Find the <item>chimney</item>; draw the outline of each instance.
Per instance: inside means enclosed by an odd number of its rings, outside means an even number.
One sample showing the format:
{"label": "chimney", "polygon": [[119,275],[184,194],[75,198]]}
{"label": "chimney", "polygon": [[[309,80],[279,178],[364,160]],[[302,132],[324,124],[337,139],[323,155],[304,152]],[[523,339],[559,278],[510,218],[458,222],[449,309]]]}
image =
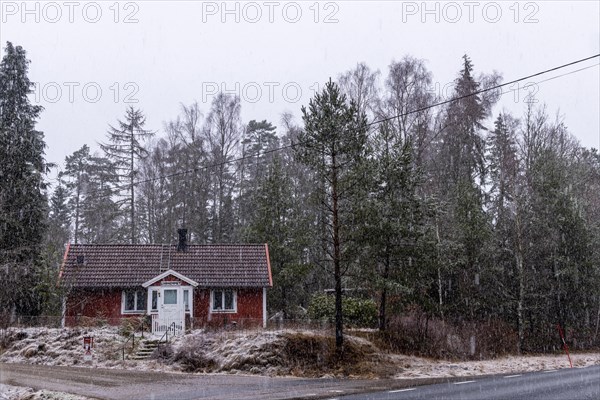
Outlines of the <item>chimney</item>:
{"label": "chimney", "polygon": [[177,249],[178,252],[185,252],[187,249],[187,229],[183,228],[181,228],[177,230],[179,237]]}

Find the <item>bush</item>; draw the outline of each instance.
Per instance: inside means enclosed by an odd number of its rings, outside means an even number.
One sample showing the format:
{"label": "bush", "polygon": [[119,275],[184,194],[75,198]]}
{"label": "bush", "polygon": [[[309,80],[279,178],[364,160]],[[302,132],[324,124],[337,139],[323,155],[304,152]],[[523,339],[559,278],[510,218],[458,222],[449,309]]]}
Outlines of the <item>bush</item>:
{"label": "bush", "polygon": [[147,321],[147,316],[141,316],[139,317],[134,317],[126,318],[122,319],[120,325],[119,329],[119,333],[123,336],[128,337],[137,332],[142,331],[147,324],[146,319]]}
{"label": "bush", "polygon": [[3,331],[3,333],[0,337],[0,352],[1,352],[11,346],[13,342],[22,340],[27,338],[28,336],[27,332],[23,331],[13,332],[15,331]]}
{"label": "bush", "polygon": [[417,307],[410,307],[402,316],[391,316],[386,330],[382,331],[363,333],[355,333],[370,340],[382,350],[398,353],[452,360],[471,360],[492,358],[516,352],[517,346],[517,334],[509,325],[499,320],[469,321],[462,321],[443,320],[425,313]]}
{"label": "bush", "polygon": [[152,359],[166,361],[171,361],[175,354],[172,345],[167,343],[168,344],[162,344],[156,349],[155,349],[150,358]]}
{"label": "bush", "polygon": [[[342,302],[342,309],[345,324],[352,327],[365,328],[371,328],[376,326],[378,317],[377,306],[373,300],[369,299],[363,299],[351,297],[343,297]],[[313,296],[309,305],[308,312],[309,318],[317,320],[324,320],[333,323],[335,320],[335,297],[332,295],[318,294]]]}
{"label": "bush", "polygon": [[187,341],[181,345],[173,355],[172,358],[174,362],[181,364],[183,372],[208,372],[216,368],[217,364],[213,358],[206,354],[206,352],[208,345],[203,337],[193,337],[187,339]]}

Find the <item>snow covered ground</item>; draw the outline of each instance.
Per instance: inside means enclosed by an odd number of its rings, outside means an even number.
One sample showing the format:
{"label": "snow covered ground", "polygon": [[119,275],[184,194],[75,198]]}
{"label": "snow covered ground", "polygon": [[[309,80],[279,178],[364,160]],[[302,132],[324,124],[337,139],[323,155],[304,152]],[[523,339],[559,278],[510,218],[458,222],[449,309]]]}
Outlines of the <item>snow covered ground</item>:
{"label": "snow covered ground", "polygon": [[[401,379],[465,376],[488,374],[504,374],[564,368],[570,367],[566,355],[526,356],[511,356],[491,360],[454,362],[403,355],[382,353],[366,339],[348,336],[348,342],[360,350],[362,366],[358,369],[348,370],[336,370],[318,355],[325,354],[331,347],[327,345],[329,337],[325,333],[299,330],[228,332],[209,332],[197,331],[174,340],[169,351],[161,357],[145,361],[122,361],[121,348],[125,340],[116,328],[58,329],[34,328],[12,330],[12,341],[0,356],[0,362],[111,368],[177,372],[204,372],[247,373],[265,375],[381,377],[389,376]],[[574,367],[581,367],[600,364],[600,353],[578,353],[571,355]],[[297,340],[296,345],[307,343],[307,358],[312,353],[317,365],[310,366],[310,357],[299,361],[295,359],[299,352],[290,345],[290,340]],[[83,336],[94,336],[93,360],[89,362],[84,361]]]}
{"label": "snow covered ground", "polygon": [[30,388],[25,388],[6,385],[0,383],[0,400],[86,400],[87,398],[75,395],[64,393],[47,391],[45,390],[37,391]]}
{"label": "snow covered ground", "polygon": [[[395,363],[403,369],[393,377],[401,379],[447,377],[518,373],[569,368],[570,364],[566,355],[517,356],[510,356],[490,360],[453,362],[435,360],[399,355],[394,355]],[[600,365],[600,353],[578,353],[571,355],[574,368],[595,365]]]}

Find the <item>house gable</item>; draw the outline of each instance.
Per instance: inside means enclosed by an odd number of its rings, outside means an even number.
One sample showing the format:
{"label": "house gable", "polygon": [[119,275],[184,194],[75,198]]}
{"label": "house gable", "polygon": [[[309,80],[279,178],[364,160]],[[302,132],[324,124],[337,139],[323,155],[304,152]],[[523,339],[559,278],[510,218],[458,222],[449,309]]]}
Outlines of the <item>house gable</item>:
{"label": "house gable", "polygon": [[[178,281],[184,282],[190,285],[190,286],[197,287],[199,284],[193,280],[171,269],[169,269],[163,273],[143,283],[141,287],[147,288],[162,281],[175,281],[180,280]],[[176,278],[175,280],[172,278]]]}

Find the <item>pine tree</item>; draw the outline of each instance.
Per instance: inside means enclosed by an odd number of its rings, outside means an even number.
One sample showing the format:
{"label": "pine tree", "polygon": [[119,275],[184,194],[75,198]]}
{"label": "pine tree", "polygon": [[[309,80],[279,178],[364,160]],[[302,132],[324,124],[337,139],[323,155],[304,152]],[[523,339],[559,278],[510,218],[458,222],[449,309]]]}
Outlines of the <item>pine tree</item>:
{"label": "pine tree", "polygon": [[27,76],[29,65],[24,48],[7,42],[5,53],[0,66],[0,300],[3,309],[13,313],[32,315],[40,311],[40,306],[35,289],[37,276],[41,266],[41,258],[42,244],[45,237],[47,205],[43,176],[47,171],[47,166],[44,160],[44,151],[45,145],[42,132],[34,129],[43,107],[32,105],[28,96],[32,93],[32,83]]}
{"label": "pine tree", "polygon": [[80,149],[76,151],[71,155],[66,157],[65,162],[65,169],[59,174],[59,178],[65,182],[65,189],[69,191],[71,195],[69,202],[72,214],[73,224],[73,240],[76,244],[79,242],[81,217],[81,206],[82,198],[88,182],[88,174],[90,154],[90,150],[87,145],[83,145]]}
{"label": "pine tree", "polygon": [[322,186],[314,189],[319,196],[322,208],[323,238],[323,247],[328,264],[332,267],[335,289],[335,330],[336,348],[339,352],[343,351],[342,278],[348,270],[352,261],[349,257],[350,241],[353,231],[353,208],[360,202],[354,195],[361,190],[358,170],[364,157],[367,127],[365,116],[359,114],[356,105],[352,102],[348,104],[338,85],[329,80],[322,92],[317,94],[310,100],[308,108],[302,107],[305,128],[299,137],[298,156],[301,161],[313,169]]}
{"label": "pine tree", "polygon": [[135,224],[136,219],[135,208],[135,182],[139,172],[139,160],[146,157],[148,153],[141,142],[153,136],[155,132],[144,129],[146,119],[141,110],[130,107],[126,110],[125,121],[118,120],[118,127],[110,126],[108,133],[108,143],[99,144],[107,157],[113,161],[117,171],[117,175],[121,180],[127,180],[127,192],[124,196],[126,202],[125,209],[129,212],[130,240],[132,244],[136,243],[137,235]]}

